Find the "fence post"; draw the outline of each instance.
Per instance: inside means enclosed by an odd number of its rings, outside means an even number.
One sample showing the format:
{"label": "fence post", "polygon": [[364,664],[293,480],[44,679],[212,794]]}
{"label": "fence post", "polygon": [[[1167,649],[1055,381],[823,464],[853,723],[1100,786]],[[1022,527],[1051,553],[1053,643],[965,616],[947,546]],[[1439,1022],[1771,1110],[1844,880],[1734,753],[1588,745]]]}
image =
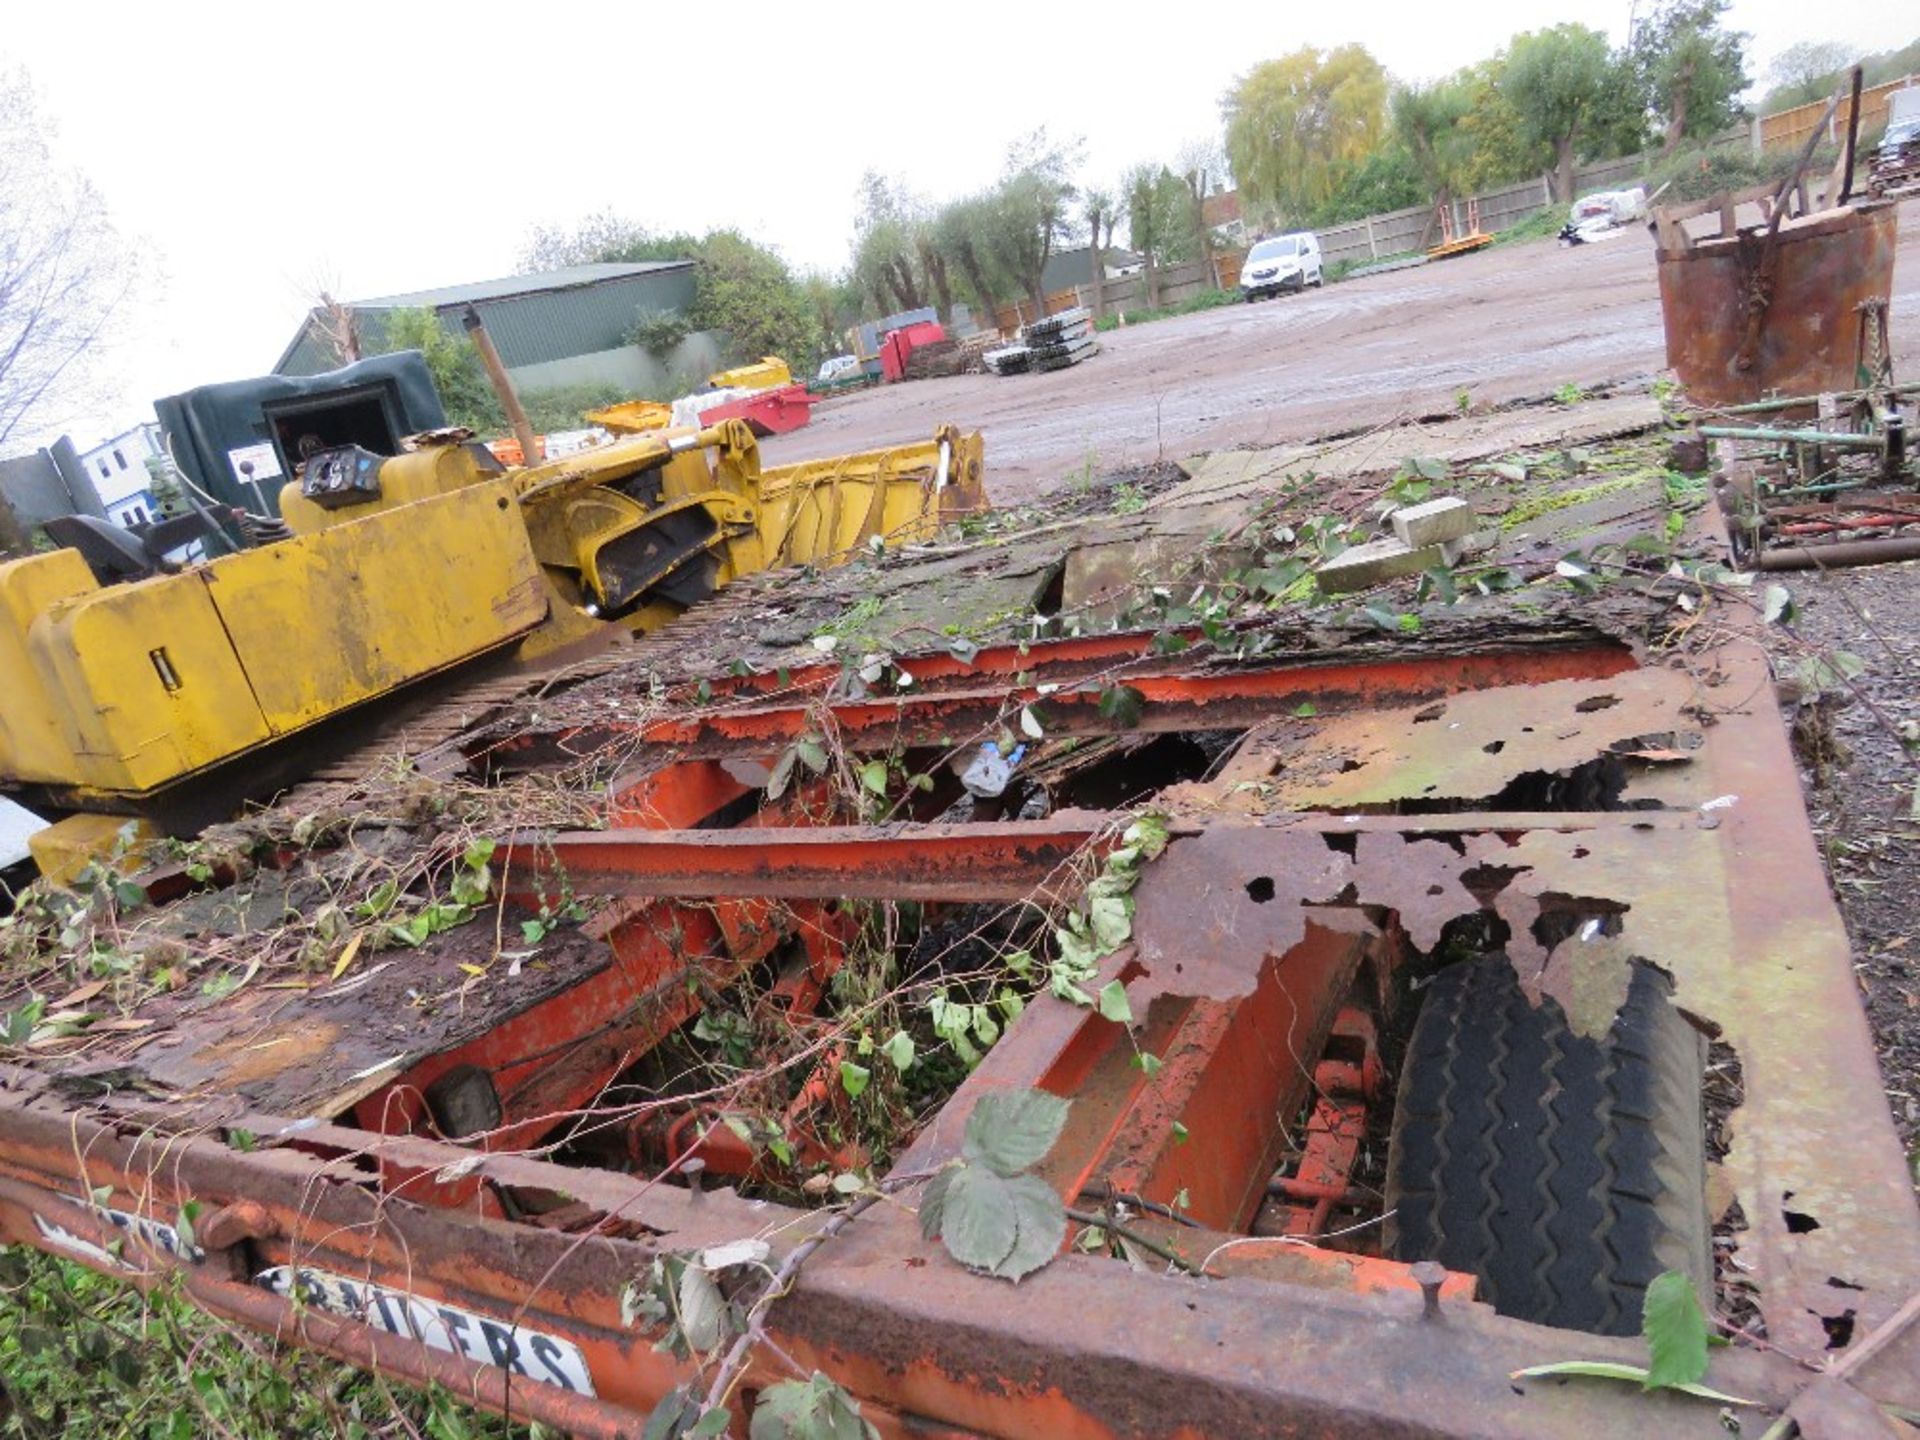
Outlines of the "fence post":
{"label": "fence post", "polygon": [[1375,237],[1372,218],[1369,214],[1365,219],[1366,236],[1371,259],[1376,261],[1380,258]]}
{"label": "fence post", "polygon": [[1763,128],[1762,117],[1757,114],[1751,120],[1751,153],[1757,160],[1763,153]]}

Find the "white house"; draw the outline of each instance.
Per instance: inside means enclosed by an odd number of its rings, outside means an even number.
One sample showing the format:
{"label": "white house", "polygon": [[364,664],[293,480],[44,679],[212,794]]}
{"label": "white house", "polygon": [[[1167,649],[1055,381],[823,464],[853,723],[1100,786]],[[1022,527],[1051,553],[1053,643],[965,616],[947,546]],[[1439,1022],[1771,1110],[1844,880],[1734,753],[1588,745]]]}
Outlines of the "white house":
{"label": "white house", "polygon": [[148,459],[165,456],[164,444],[158,423],[145,422],[82,453],[81,460],[98,493],[109,518],[122,526],[144,524],[157,517]]}

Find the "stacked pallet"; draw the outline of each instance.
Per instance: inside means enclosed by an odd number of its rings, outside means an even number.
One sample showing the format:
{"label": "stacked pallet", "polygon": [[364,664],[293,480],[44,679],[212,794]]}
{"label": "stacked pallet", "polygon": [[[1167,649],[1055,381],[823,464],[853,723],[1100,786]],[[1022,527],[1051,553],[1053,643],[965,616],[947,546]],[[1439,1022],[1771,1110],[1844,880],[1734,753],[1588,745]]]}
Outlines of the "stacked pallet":
{"label": "stacked pallet", "polygon": [[1023,373],[1029,370],[1032,364],[1032,351],[1025,343],[1017,343],[984,352],[981,358],[986,368],[998,375]]}
{"label": "stacked pallet", "polygon": [[1091,312],[1084,307],[1076,307],[1025,326],[1024,337],[1032,352],[1033,369],[1044,371],[1062,369],[1077,364],[1097,352],[1098,344],[1094,334]]}
{"label": "stacked pallet", "polygon": [[1059,370],[1080,363],[1098,351],[1091,312],[1083,307],[1076,307],[1024,326],[1019,343],[986,353],[983,357],[985,365],[996,374]]}

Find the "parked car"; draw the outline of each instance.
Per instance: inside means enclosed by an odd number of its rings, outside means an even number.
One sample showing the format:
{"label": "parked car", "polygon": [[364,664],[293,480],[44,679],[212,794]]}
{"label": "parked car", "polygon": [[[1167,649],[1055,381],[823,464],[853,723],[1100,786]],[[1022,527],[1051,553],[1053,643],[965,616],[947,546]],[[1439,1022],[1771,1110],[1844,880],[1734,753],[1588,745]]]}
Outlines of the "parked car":
{"label": "parked car", "polygon": [[1259,241],[1252,247],[1243,263],[1239,282],[1245,299],[1250,302],[1266,296],[1323,284],[1321,249],[1317,236],[1310,232],[1298,232]]}
{"label": "parked car", "polygon": [[848,353],[831,357],[824,361],[819,368],[817,375],[817,383],[828,383],[844,378],[859,368],[860,362],[857,356]]}

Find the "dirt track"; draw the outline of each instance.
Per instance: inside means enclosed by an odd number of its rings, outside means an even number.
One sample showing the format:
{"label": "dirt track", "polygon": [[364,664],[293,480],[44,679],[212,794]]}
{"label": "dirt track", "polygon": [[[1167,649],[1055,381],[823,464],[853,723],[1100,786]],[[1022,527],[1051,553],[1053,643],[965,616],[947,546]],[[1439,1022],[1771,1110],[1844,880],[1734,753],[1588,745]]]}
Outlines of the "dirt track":
{"label": "dirt track", "polygon": [[[1665,366],[1653,246],[1633,233],[1607,244],[1564,249],[1549,240],[1484,252],[1433,265],[1340,283],[1304,295],[1194,314],[1106,333],[1101,354],[1083,366],[1049,374],[968,376],[883,387],[821,405],[808,429],[763,444],[770,464],[841,453],[924,436],[947,420],[985,431],[989,491],[1001,505],[1029,500],[1077,474],[1222,448],[1303,439],[1346,427],[1452,410],[1463,388],[1480,404],[1649,373]],[[1903,208],[1892,324],[1899,373],[1910,378],[1920,365],[1920,202]]]}

